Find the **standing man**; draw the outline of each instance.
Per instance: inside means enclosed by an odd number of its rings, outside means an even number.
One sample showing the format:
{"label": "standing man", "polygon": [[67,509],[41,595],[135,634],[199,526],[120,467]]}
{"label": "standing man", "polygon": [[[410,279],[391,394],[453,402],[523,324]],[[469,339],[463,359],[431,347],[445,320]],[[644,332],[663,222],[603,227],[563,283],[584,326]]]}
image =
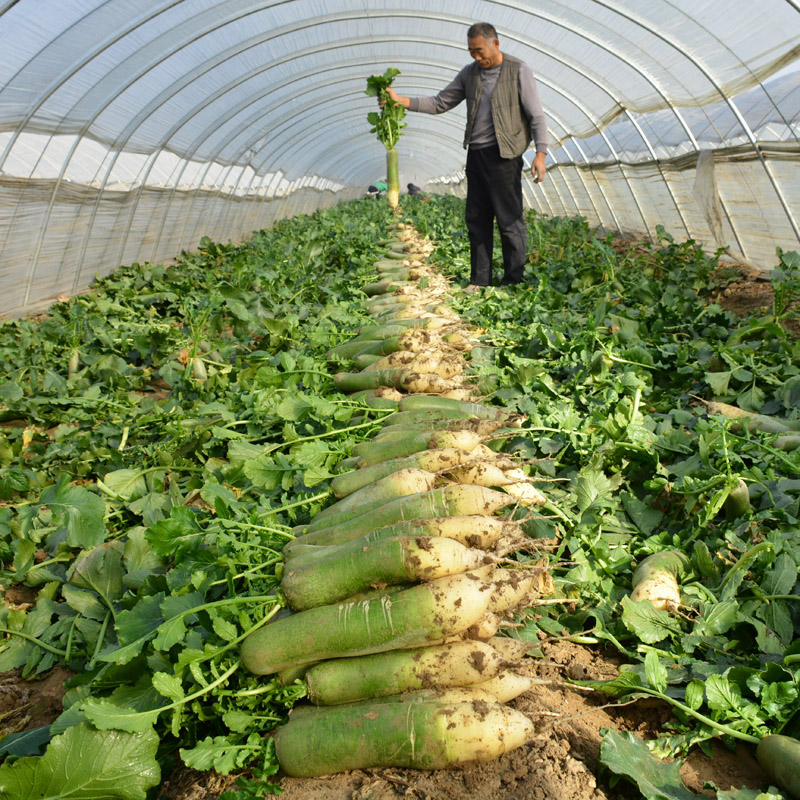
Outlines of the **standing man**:
{"label": "standing man", "polygon": [[468,50],[474,61],[459,72],[453,81],[437,95],[430,97],[400,97],[389,87],[389,96],[409,110],[434,114],[445,112],[467,99],[467,118],[464,145],[468,149],[466,170],[467,192],[465,219],[471,247],[471,273],[469,291],[492,284],[493,222],[497,219],[502,244],[504,275],[501,285],[517,284],[522,281],[526,256],[527,233],[523,209],[521,183],[523,156],[533,140],[537,151],[531,169],[534,182],[538,183],[544,178],[548,139],[546,122],[532,71],[522,61],[501,51],[495,28],[488,23],[475,23],[467,31]]}

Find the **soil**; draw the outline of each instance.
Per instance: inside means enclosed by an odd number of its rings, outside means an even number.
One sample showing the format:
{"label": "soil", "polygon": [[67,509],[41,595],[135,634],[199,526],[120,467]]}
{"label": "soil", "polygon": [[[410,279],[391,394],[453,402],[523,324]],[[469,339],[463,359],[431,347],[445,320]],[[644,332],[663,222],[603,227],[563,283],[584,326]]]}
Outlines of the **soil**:
{"label": "soil", "polygon": [[[641,796],[635,786],[623,780],[612,787],[604,774],[598,775],[598,754],[603,731],[607,728],[632,731],[644,739],[653,738],[672,716],[668,706],[656,701],[610,708],[602,695],[566,686],[567,679],[607,679],[617,675],[621,660],[614,652],[562,641],[543,644],[541,657],[526,659],[522,671],[547,682],[510,703],[536,722],[538,733],[534,741],[497,760],[465,769],[430,772],[394,769],[356,771],[315,779],[295,779],[279,776],[282,800],[495,800],[633,800]],[[5,734],[49,724],[60,714],[63,685],[71,673],[58,666],[32,682],[22,679],[18,670],[0,675],[0,739]],[[714,740],[711,759],[695,748],[681,767],[681,776],[687,788],[701,796],[714,796],[709,783],[723,790],[742,787],[761,789],[768,782],[753,758],[752,749],[743,745],[733,752]],[[763,275],[742,265],[725,265],[729,281],[716,300],[725,308],[743,315],[772,305],[772,289]],[[156,800],[216,800],[223,791],[234,788],[234,777],[198,772],[179,766],[164,782]],[[23,606],[36,601],[34,592],[23,587],[8,587],[4,600],[10,604]],[[154,392],[166,391],[166,387],[153,386]]]}

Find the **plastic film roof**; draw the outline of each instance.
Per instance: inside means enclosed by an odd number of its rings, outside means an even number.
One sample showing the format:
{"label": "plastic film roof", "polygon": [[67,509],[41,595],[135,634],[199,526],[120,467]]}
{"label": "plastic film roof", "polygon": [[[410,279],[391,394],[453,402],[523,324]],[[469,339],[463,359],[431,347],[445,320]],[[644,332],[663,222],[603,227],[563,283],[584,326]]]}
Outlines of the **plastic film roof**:
{"label": "plastic film roof", "polygon": [[[165,259],[207,234],[233,240],[278,218],[362,194],[365,186],[385,174],[384,153],[365,120],[375,101],[363,93],[366,77],[394,65],[402,72],[394,84],[401,95],[431,95],[442,89],[467,62],[466,29],[474,21],[489,21],[498,29],[501,49],[528,62],[536,77],[550,131],[551,147],[548,181],[525,187],[527,203],[547,213],[578,213],[612,229],[652,232],[656,224],[725,247],[756,263],[767,263],[778,246],[795,250],[800,242],[800,199],[796,174],[800,123],[800,3],[795,0],[709,2],[704,0],[541,0],[527,2],[291,0],[18,0],[0,4],[0,285],[8,313],[81,288],[94,275],[131,260]],[[442,190],[463,191],[463,106],[441,116],[411,115],[400,143],[401,179]],[[700,154],[712,152],[711,172]]]}

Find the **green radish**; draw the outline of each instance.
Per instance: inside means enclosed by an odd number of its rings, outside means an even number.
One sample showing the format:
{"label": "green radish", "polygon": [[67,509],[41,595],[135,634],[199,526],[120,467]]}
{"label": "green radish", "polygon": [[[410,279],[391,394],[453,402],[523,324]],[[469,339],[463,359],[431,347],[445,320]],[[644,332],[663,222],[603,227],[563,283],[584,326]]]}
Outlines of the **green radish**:
{"label": "green radish", "polygon": [[420,299],[417,294],[403,294],[393,293],[388,295],[371,298],[365,301],[364,305],[371,315],[374,312],[381,312],[416,302]]}
{"label": "green radish", "polygon": [[356,338],[331,348],[326,354],[326,360],[330,361],[338,358],[343,360],[350,359],[378,340]]}
{"label": "green radish", "polygon": [[68,361],[68,379],[73,377],[78,371],[80,367],[80,351],[76,348],[72,348]]}
{"label": "green radish", "polygon": [[428,392],[437,394],[445,392],[459,387],[458,378],[449,379],[435,373],[422,373],[411,370],[402,370],[395,387],[408,392]]}
{"label": "green radish", "polygon": [[[488,643],[508,662],[517,663],[536,646],[536,642],[528,642],[520,640],[512,639],[506,636],[500,636],[490,639]],[[496,568],[492,574],[496,574],[498,570]]]}
{"label": "green radish", "polygon": [[309,670],[306,677],[309,700],[318,705],[334,705],[390,695],[395,695],[405,691],[428,688],[468,686],[494,677],[511,665],[486,642],[461,641],[445,644],[387,652],[351,658],[334,659],[320,663]]}
{"label": "green radish", "polygon": [[447,472],[446,477],[462,484],[466,484],[489,487],[501,487],[507,492],[517,498],[525,505],[543,505],[546,501],[546,497],[532,485],[529,478],[519,470],[513,470],[505,471],[494,463],[474,461],[470,463],[456,466]]}
{"label": "green radish", "polygon": [[400,389],[401,374],[404,370],[398,369],[367,373],[337,373],[332,379],[337,390],[344,392],[353,392],[365,389],[373,389],[383,386],[391,386]]}
{"label": "green radish", "polygon": [[[382,421],[384,426],[388,427],[393,425],[414,424],[431,420],[447,419],[454,420],[479,418],[477,416],[465,410],[454,408],[429,407],[410,410],[400,410],[385,417]],[[494,418],[504,422],[500,415]]]}
{"label": "green radish", "polygon": [[362,371],[371,366],[382,359],[382,356],[374,354],[358,353],[352,360],[352,366],[357,371]]}
{"label": "green radish", "polygon": [[358,354],[369,355],[376,355],[380,357],[387,355],[402,349],[401,344],[401,335],[398,334],[370,344]]}
{"label": "green radish", "polygon": [[387,198],[389,205],[393,211],[397,212],[399,201],[399,176],[398,153],[396,148],[387,148],[386,155],[387,171]]}
{"label": "green radish", "polygon": [[291,608],[298,611],[341,601],[374,585],[387,585],[434,580],[476,568],[485,562],[486,554],[480,550],[472,550],[453,540],[442,537],[397,537],[363,545],[354,552],[334,555],[295,567],[292,561],[287,565],[281,583],[281,588]]}
{"label": "green radish", "polygon": [[385,597],[390,597],[398,593],[411,588],[418,584],[412,583],[402,583],[400,584],[388,585],[384,587],[373,588],[354,594],[342,601],[342,604],[358,603],[375,600]]}
{"label": "green radish", "polygon": [[407,456],[403,456],[382,462],[338,476],[331,481],[330,488],[336,497],[346,497],[395,472],[405,469],[421,469],[433,474],[470,460],[470,452],[459,448],[441,448],[422,450]]}
{"label": "green radish", "polygon": [[241,661],[246,668],[257,675],[269,674],[314,661],[375,653],[406,647],[422,646],[429,642],[464,631],[484,614],[491,598],[492,586],[464,573],[424,583],[393,595],[356,603],[325,605],[299,612],[256,630],[245,638],[240,651]]}
{"label": "green radish", "polygon": [[[422,352],[416,352],[401,350],[384,357],[364,369],[368,371],[380,371],[398,367],[423,374],[437,375],[442,378],[447,379],[452,378],[463,373],[463,364],[457,357],[444,355],[439,352],[432,351]],[[404,412],[410,414],[425,412]]]}
{"label": "green radish", "polygon": [[450,346],[461,351],[470,351],[476,344],[475,333],[463,328],[462,330],[455,330],[446,334],[442,337],[444,342]]}
{"label": "green radish", "polygon": [[375,443],[383,441],[385,436],[389,436],[402,438],[404,432],[418,432],[422,430],[435,431],[458,430],[471,430],[482,437],[486,437],[504,428],[514,428],[519,427],[516,420],[512,419],[507,421],[473,418],[464,419],[444,417],[432,417],[426,420],[420,420],[413,422],[394,423],[393,425],[384,427],[374,438]]}
{"label": "green radish", "polygon": [[412,703],[362,703],[328,709],[293,720],[277,729],[274,740],[279,765],[291,777],[312,777],[349,770],[383,767],[398,767],[418,769],[441,769],[469,763],[493,760],[531,740],[535,731],[533,723],[522,713],[502,704],[481,702],[443,703],[421,701]]}
{"label": "green radish", "polygon": [[444,537],[455,540],[468,547],[486,551],[492,548],[495,543],[507,538],[516,540],[523,537],[521,523],[501,518],[483,515],[454,515],[448,516],[410,520],[379,528],[361,536],[341,539],[328,545],[305,544],[297,540],[288,543],[284,550],[287,569],[293,568],[295,564],[308,563],[342,551],[345,546],[358,548],[382,539],[404,536],[413,537],[423,536],[434,537]]}
{"label": "green radish", "polygon": [[[366,702],[370,704],[387,704],[391,703],[404,704],[424,702],[447,703],[458,703],[478,701],[489,703],[497,703],[498,699],[495,695],[484,689],[476,688],[477,684],[468,686],[441,687],[408,691],[399,694],[376,697],[345,704],[327,705],[301,704],[293,707],[290,712],[289,721],[297,720],[305,716],[318,716],[328,711],[339,710],[357,705],[362,706]],[[484,682],[489,684],[494,678]]]}
{"label": "green radish", "polygon": [[440,393],[456,387],[451,381],[436,374],[421,373],[413,370],[401,368],[369,372],[345,373],[337,373],[333,379],[336,389],[343,392],[353,392],[387,386],[410,392],[417,392],[426,391],[434,393]]}
{"label": "green radish", "polygon": [[404,469],[388,475],[341,500],[316,514],[306,528],[310,532],[341,523],[379,507],[396,498],[417,495],[431,490],[436,480],[436,475],[421,469]]}
{"label": "green radish", "polygon": [[408,259],[408,254],[402,251],[399,252],[394,250],[389,249],[384,252],[384,258],[388,260],[398,260],[402,261]]}
{"label": "green radish", "polygon": [[297,666],[293,666],[281,671],[277,674],[279,682],[283,686],[289,686],[295,683],[295,681],[304,681],[308,671],[314,664],[320,662],[313,662]]}
{"label": "green radish", "polygon": [[633,573],[630,600],[635,601],[648,600],[655,608],[672,612],[677,611],[681,603],[679,584],[690,564],[688,557],[679,550],[669,550],[653,554],[642,560]]}
{"label": "green radish", "polygon": [[416,283],[388,278],[383,280],[362,286],[361,289],[365,294],[371,297],[390,293],[403,286],[412,286]]}
{"label": "green radish", "polygon": [[752,430],[782,434],[789,433],[793,431],[800,431],[800,420],[786,420],[747,411],[736,406],[719,402],[702,400],[709,413],[723,416],[740,421],[734,425],[733,430],[741,430],[745,423]]}
{"label": "green radish", "polygon": [[192,366],[192,373],[194,378],[199,382],[204,382],[208,379],[207,370],[201,357],[194,357],[191,362]]}
{"label": "green radish", "polygon": [[396,145],[403,128],[408,124],[402,120],[406,113],[404,107],[389,96],[387,90],[396,75],[400,74],[398,69],[390,68],[381,76],[372,75],[367,80],[366,94],[378,98],[381,104],[380,111],[368,113],[368,122],[372,126],[371,130],[386,149],[386,178],[388,203],[393,212],[398,213],[399,191],[399,175],[398,156]]}
{"label": "green radish", "polygon": [[[356,538],[382,527],[413,519],[425,519],[437,517],[467,515],[490,515],[505,507],[516,504],[516,499],[506,494],[482,487],[466,485],[450,485],[427,492],[398,498],[384,503],[381,507],[370,510],[342,523],[310,532],[293,541],[304,544],[332,544]],[[292,541],[286,545],[290,552]]]}
{"label": "green radish", "polygon": [[442,449],[450,447],[454,447],[472,452],[482,439],[479,433],[469,430],[446,430],[442,431],[423,431],[415,434],[400,430],[400,441],[387,441],[383,442],[371,441],[357,444],[353,449],[354,456],[358,459],[355,464],[359,469],[394,458],[405,456],[428,449]]}
{"label": "green radish", "polygon": [[[405,412],[428,409],[461,416],[491,419],[508,419],[519,415],[502,408],[437,396],[422,394],[422,395],[406,395],[400,400],[399,412]],[[387,422],[392,418],[387,416]]]}
{"label": "green radish", "polygon": [[762,738],[756,749],[756,757],[759,764],[768,777],[779,787],[796,798],[800,798],[800,741],[795,738],[778,734],[772,734]]}
{"label": "green radish", "polygon": [[751,504],[748,485],[742,478],[738,478],[737,482],[735,487],[731,489],[724,502],[724,507],[726,518],[729,522],[735,521],[746,514],[750,509]]}
{"label": "green radish", "polygon": [[[423,318],[417,319],[411,318],[399,321],[390,325],[373,323],[362,326],[359,330],[358,338],[374,340],[382,340],[389,337],[398,335],[408,330],[418,328],[433,330],[435,323],[433,318]],[[451,320],[446,320],[447,324],[451,324]]]}
{"label": "green radish", "polygon": [[374,356],[375,360],[370,364],[363,367],[368,371],[378,371],[397,368],[405,368],[412,364],[417,354],[407,350],[398,350],[384,356]]}
{"label": "green radish", "polygon": [[800,446],[800,434],[788,434],[786,435],[778,436],[774,442],[774,446],[779,449],[789,452],[798,449]]}
{"label": "green radish", "polygon": [[439,332],[418,328],[414,328],[387,338],[381,347],[373,346],[372,350],[383,355],[388,355],[396,351],[407,350],[419,352],[434,346],[439,347],[441,339]]}
{"label": "green radish", "polygon": [[388,272],[395,272],[399,269],[408,268],[409,265],[403,264],[398,264],[394,258],[380,258],[372,265],[380,276]]}
{"label": "green radish", "polygon": [[370,408],[379,409],[396,409],[402,396],[400,393],[393,389],[386,391],[385,387],[381,387],[377,389],[367,390],[350,396],[352,400],[362,402]]}

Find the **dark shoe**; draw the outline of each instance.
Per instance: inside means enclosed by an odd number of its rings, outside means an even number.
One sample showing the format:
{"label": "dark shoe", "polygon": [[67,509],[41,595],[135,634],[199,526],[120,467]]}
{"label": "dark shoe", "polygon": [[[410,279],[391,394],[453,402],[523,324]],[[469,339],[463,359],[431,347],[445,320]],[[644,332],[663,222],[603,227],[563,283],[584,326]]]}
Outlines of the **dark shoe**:
{"label": "dark shoe", "polygon": [[509,286],[518,285],[522,284],[523,280],[514,280],[514,281],[503,278],[500,282],[499,286]]}

